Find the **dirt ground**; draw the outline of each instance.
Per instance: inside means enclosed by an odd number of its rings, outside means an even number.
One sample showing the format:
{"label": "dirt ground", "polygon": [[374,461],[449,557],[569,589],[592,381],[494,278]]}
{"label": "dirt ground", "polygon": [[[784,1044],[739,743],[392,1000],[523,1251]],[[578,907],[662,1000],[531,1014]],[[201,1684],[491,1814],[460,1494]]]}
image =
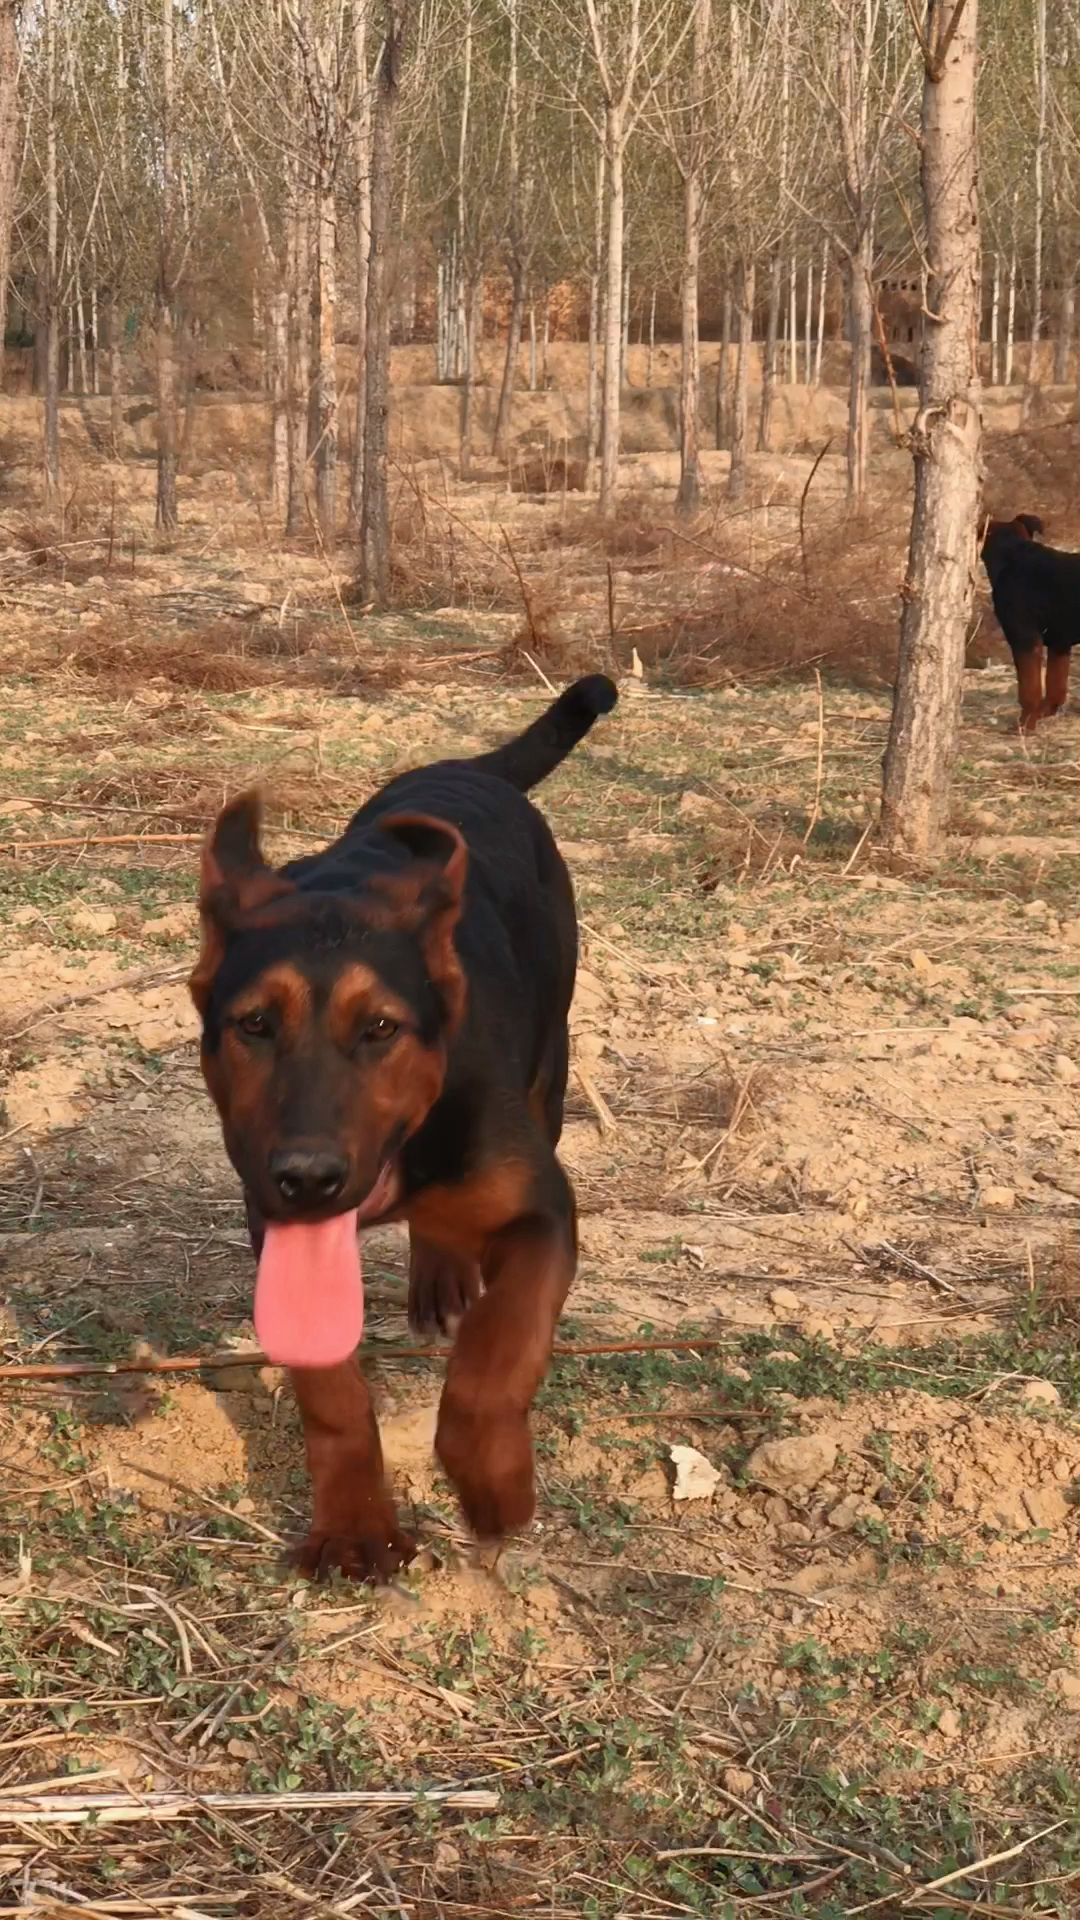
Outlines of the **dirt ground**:
{"label": "dirt ground", "polygon": [[[404,1237],[392,1229],[367,1241],[368,1349],[397,1496],[423,1542],[417,1566],[382,1594],[298,1586],[280,1550],[303,1526],[306,1492],[298,1421],[280,1376],[254,1368],[148,1380],[7,1385],[1,1401],[0,1910],[104,1914],[663,1915],[921,1913],[1072,1914],[1078,1881],[1080,1369],[1076,1346],[1080,1007],[1080,717],[1017,737],[1011,676],[1002,664],[968,674],[950,856],[930,875],[889,872],[868,841],[888,720],[888,694],[833,680],[738,677],[703,693],[625,674],[621,704],[539,795],[574,874],[583,929],[565,1158],[582,1206],[582,1259],[561,1337],[569,1344],[697,1337],[698,1348],[558,1359],[535,1416],[542,1493],[535,1527],[491,1569],[477,1565],[430,1449],[439,1364],[379,1355],[406,1340]],[[188,998],[197,838],[223,795],[258,780],[277,858],[317,845],[396,767],[487,746],[533,717],[549,696],[529,665],[506,666],[521,606],[444,606],[377,619],[348,605],[346,563],[274,545],[233,483],[187,486],[182,540],[158,552],[145,531],[146,477],[99,470],[87,484],[83,546],[47,539],[10,494],[0,502],[0,994],[5,1068],[0,1119],[0,1255],[7,1362],[207,1352],[251,1340],[251,1266],[237,1190],[199,1074]],[[35,1826],[6,1803],[89,1771],[111,1790],[263,1793],[482,1788],[499,1795],[491,1811],[198,1810],[179,1824]],[[635,619],[687,566],[662,575],[621,564],[609,651],[626,668]],[[472,491],[473,531],[546,510]],[[608,611],[602,567],[578,624]],[[891,549],[877,591],[896,591]]]}

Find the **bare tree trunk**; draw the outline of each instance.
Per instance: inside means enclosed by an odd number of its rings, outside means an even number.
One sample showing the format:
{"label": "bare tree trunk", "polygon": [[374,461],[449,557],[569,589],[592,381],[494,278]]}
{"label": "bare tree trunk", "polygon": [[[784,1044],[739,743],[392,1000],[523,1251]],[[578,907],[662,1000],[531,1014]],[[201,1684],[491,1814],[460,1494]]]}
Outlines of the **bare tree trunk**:
{"label": "bare tree trunk", "polygon": [[288,292],[284,286],[274,287],[269,303],[269,388],[271,407],[271,491],[273,511],[283,519],[287,512],[289,488],[289,408],[288,367],[289,355]]}
{"label": "bare tree trunk", "polygon": [[814,268],[812,256],[808,256],[806,278],[804,328],[804,385],[809,388],[812,383],[813,317],[814,305]]}
{"label": "bare tree trunk", "polygon": [[[699,291],[701,246],[703,105],[711,14],[711,0],[695,0],[692,59],[690,146],[684,174],[684,253],[682,287],[682,340],[680,382],[680,480],[676,498],[676,510],[689,515],[698,508],[701,489],[698,429],[700,370],[699,329]],[[647,384],[651,386],[654,345],[656,293],[654,285],[650,313],[649,363]]]}
{"label": "bare tree trunk", "polygon": [[873,300],[872,289],[873,243],[869,229],[860,234],[848,265],[848,304],[851,353],[847,450],[847,496],[852,505],[860,506],[866,498],[868,473],[869,431],[868,393],[873,331]]}
{"label": "bare tree trunk", "polygon": [[628,370],[628,350],[630,315],[630,268],[624,263],[622,287],[620,335],[620,388],[629,385]]}
{"label": "bare tree trunk", "polygon": [[535,301],[530,301],[528,310],[529,332],[528,379],[528,388],[529,392],[535,392],[537,387],[537,339]]}
{"label": "bare tree trunk", "polygon": [[162,0],[161,23],[162,94],[162,132],[156,308],[157,489],[155,524],[158,532],[171,537],[178,525],[175,331],[173,266],[174,226],[173,185],[174,159],[174,0]]}
{"label": "bare tree trunk", "polygon": [[606,290],[604,322],[602,408],[600,460],[600,511],[606,516],[614,513],[618,488],[621,388],[625,137],[618,108],[610,103],[605,110],[605,134],[609,183],[607,235]]}
{"label": "bare tree trunk", "polygon": [[110,294],[108,310],[110,404],[110,436],[112,459],[119,460],[122,456],[123,401],[122,312],[120,304],[115,294]]}
{"label": "bare tree trunk", "polygon": [[991,300],[990,331],[990,385],[996,387],[999,383],[1000,370],[999,333],[1001,282],[1001,258],[999,252],[995,252]]}
{"label": "bare tree trunk", "polygon": [[90,290],[90,353],[91,391],[96,397],[100,392],[99,351],[99,310],[98,287],[96,259],[92,253],[91,257],[92,275]]}
{"label": "bare tree trunk", "polygon": [[364,484],[361,524],[360,585],[363,598],[385,606],[390,594],[390,527],[388,467],[390,371],[390,299],[388,250],[391,232],[396,110],[406,17],[406,0],[383,0],[384,38],[377,71],[371,146],[371,213],[369,278],[368,282]]}
{"label": "bare tree trunk", "polygon": [[47,504],[58,503],[60,487],[59,424],[59,318],[58,247],[59,224],[56,105],[57,25],[57,0],[44,0],[46,75],[46,249],[44,273],[45,305],[44,491]]}
{"label": "bare tree trunk", "polygon": [[763,351],[761,396],[757,438],[757,451],[763,452],[768,450],[776,369],[778,325],[781,282],[781,260],[778,252],[773,255],[770,267],[766,338]]}
{"label": "bare tree trunk", "polygon": [[1033,302],[1028,366],[1021,408],[1021,425],[1027,425],[1040,384],[1040,352],[1043,316],[1043,272],[1045,205],[1045,157],[1048,103],[1047,41],[1047,0],[1034,0],[1034,47],[1037,109],[1034,154],[1034,192],[1032,248]]}
{"label": "bare tree trunk", "polygon": [[822,378],[822,364],[825,330],[829,251],[829,244],[826,238],[823,247],[823,251],[818,303],[816,348],[814,366],[813,381],[814,387],[820,387]]}
{"label": "bare tree trunk", "polygon": [[368,81],[366,42],[367,8],[362,5],[356,9],[353,42],[357,101],[353,127],[353,152],[357,180],[356,247],[356,381],[348,522],[350,531],[358,534],[362,510],[366,388],[365,369],[371,209],[371,99]]}
{"label": "bare tree trunk", "polygon": [[510,457],[509,436],[514,385],[520,351],[525,302],[524,273],[520,262],[515,259],[511,266],[512,294],[508,330],[507,345],[492,444],[492,452],[508,462]]}
{"label": "bare tree trunk", "polygon": [[798,341],[797,318],[798,291],[797,286],[797,263],[793,254],[790,264],[789,273],[789,320],[788,337],[789,343],[788,366],[788,382],[794,384],[797,379]]}
{"label": "bare tree trunk", "polygon": [[956,9],[954,0],[927,0],[925,18],[928,49],[922,103],[922,185],[929,269],[925,347],[921,358],[920,407],[914,433],[915,495],[901,626],[897,684],[884,770],[882,832],[892,851],[925,861],[939,850],[946,828],[950,777],[958,738],[966,632],[972,604],[981,475],[981,429],[978,360],[978,318],[980,302],[976,132],[976,0]]}
{"label": "bare tree trunk", "polygon": [[[317,246],[317,358],[314,386],[315,408],[315,491],[317,519],[325,548],[331,551],[335,543],[338,435],[338,411],[335,342],[336,334],[336,253],[337,221],[333,171],[333,128],[325,127],[322,132],[326,143],[319,159],[316,218]],[[334,105],[328,87],[324,105],[328,121],[333,114]]]}
{"label": "bare tree trunk", "polygon": [[655,324],[657,291],[654,284],[651,293],[649,315],[649,326],[645,384],[647,389],[651,389],[653,384],[655,353]]}
{"label": "bare tree trunk", "polygon": [[738,307],[738,343],[732,409],[731,438],[731,458],[727,492],[732,499],[741,499],[745,492],[747,481],[750,365],[754,314],[755,263],[743,261],[740,265]]}
{"label": "bare tree trunk", "polygon": [[1017,252],[1014,240],[1009,270],[1003,381],[1006,387],[1011,386],[1014,365],[1015,324],[1017,281]]}
{"label": "bare tree trunk", "polygon": [[606,149],[601,141],[597,151],[594,214],[593,258],[590,279],[589,330],[587,371],[586,414],[586,464],[585,489],[591,492],[596,488],[601,416],[599,362],[599,345],[602,326],[602,284],[606,191],[607,187]]}
{"label": "bare tree trunk", "polygon": [[471,479],[471,443],[475,377],[478,345],[482,335],[482,316],[483,286],[482,275],[471,280],[466,290],[466,323],[465,348],[461,392],[459,448],[459,477],[463,480]]}
{"label": "bare tree trunk", "polygon": [[[684,180],[684,255],[682,285],[682,331],[680,377],[680,476],[675,505],[680,514],[692,515],[699,507],[701,488],[698,428],[700,369],[698,319],[701,222],[700,176],[697,165],[693,164],[687,169]],[[649,381],[651,385],[653,351],[652,332],[650,328]],[[650,314],[655,318],[655,290]]]}
{"label": "bare tree trunk", "polygon": [[14,218],[16,174],[20,129],[18,107],[19,52],[17,33],[17,11],[21,0],[0,0],[0,392],[3,391],[4,363],[4,341],[6,332],[8,292],[11,258],[11,237]]}
{"label": "bare tree trunk", "polygon": [[520,136],[518,0],[506,0],[509,23],[509,60],[508,85],[510,173],[508,219],[508,260],[511,282],[511,308],[508,327],[507,346],[492,442],[493,455],[502,455],[509,466],[510,453],[509,434],[514,387],[516,379],[524,311],[526,276],[522,254]]}
{"label": "bare tree trunk", "polygon": [[288,496],[285,532],[287,537],[299,536],[305,527],[306,472],[308,455],[309,394],[311,382],[309,284],[310,255],[309,194],[298,162],[293,165],[287,237],[288,357]]}
{"label": "bare tree trunk", "polygon": [[732,300],[730,280],[725,278],[722,307],[721,337],[717,362],[714,439],[716,450],[721,450],[727,437],[728,429],[728,389],[729,385],[732,314]]}
{"label": "bare tree trunk", "polygon": [[1063,280],[1056,338],[1053,376],[1055,385],[1062,386],[1067,383],[1075,320],[1075,270],[1070,263],[1062,262]]}
{"label": "bare tree trunk", "polygon": [[75,336],[74,344],[78,368],[78,391],[85,395],[89,392],[89,378],[86,345],[86,314],[80,267],[76,263],[74,296]]}

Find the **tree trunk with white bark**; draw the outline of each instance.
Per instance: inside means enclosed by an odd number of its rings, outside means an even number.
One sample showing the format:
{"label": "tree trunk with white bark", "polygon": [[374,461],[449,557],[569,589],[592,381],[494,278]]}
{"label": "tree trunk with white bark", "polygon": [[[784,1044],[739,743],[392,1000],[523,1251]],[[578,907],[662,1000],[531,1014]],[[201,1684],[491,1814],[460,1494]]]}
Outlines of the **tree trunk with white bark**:
{"label": "tree trunk with white bark", "polygon": [[981,430],[978,340],[981,295],[976,125],[977,0],[928,0],[925,12],[926,67],[922,103],[922,190],[929,267],[918,415],[913,433],[915,490],[892,721],[885,759],[881,827],[888,848],[916,860],[930,859],[941,849],[946,827],[950,780],[958,739],[965,645],[974,586],[981,477]]}
{"label": "tree trunk with white bark", "polygon": [[755,291],[755,263],[743,261],[740,268],[738,296],[738,343],[732,406],[731,431],[731,455],[728,483],[728,495],[734,500],[741,499],[746,491],[749,424],[749,390]]}

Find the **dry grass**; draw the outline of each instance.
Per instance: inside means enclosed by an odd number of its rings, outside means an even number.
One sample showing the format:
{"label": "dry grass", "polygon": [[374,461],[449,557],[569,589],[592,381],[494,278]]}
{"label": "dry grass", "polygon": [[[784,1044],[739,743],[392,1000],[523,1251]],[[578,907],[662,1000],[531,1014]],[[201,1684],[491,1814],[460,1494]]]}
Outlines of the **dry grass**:
{"label": "dry grass", "polygon": [[834,521],[807,534],[805,540],[789,539],[747,565],[744,524],[720,525],[707,546],[715,567],[705,596],[699,591],[691,611],[675,610],[668,619],[637,631],[635,641],[643,659],[679,683],[701,687],[821,670],[870,687],[890,684],[895,670],[903,529],[898,514]]}

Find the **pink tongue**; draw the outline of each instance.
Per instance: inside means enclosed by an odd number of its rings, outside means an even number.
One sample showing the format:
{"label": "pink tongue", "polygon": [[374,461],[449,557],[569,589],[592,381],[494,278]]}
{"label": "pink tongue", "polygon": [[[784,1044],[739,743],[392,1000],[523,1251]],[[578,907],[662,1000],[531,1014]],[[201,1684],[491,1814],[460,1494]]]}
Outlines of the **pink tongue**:
{"label": "pink tongue", "polygon": [[360,1255],[357,1234],[357,1209],[318,1224],[267,1225],[256,1281],[254,1309],[255,1329],[267,1357],[275,1364],[307,1368],[327,1368],[346,1360],[357,1347],[362,1333],[364,1305]]}

